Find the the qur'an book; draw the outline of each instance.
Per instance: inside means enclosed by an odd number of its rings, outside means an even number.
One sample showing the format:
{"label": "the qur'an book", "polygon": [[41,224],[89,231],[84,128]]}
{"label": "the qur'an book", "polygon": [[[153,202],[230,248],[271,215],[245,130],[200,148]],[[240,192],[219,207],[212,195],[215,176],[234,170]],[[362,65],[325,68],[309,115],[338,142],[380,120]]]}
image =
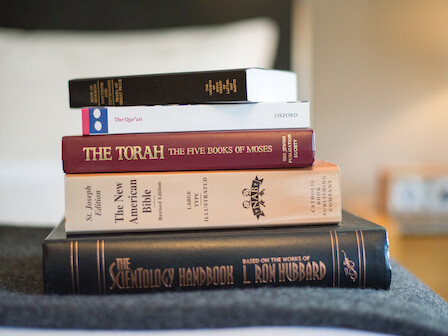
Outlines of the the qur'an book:
{"label": "the qur'an book", "polygon": [[159,132],[206,131],[233,130],[297,128],[310,128],[310,107],[309,102],[291,102],[289,103],[265,103],[243,104],[213,104],[179,105],[137,106],[123,107],[92,107],[82,109],[82,127],[84,135],[111,134]]}
{"label": "the qur'an book", "polygon": [[388,289],[391,279],[387,233],[384,228],[348,213],[343,212],[341,225],[324,225],[263,228],[142,233],[110,235],[67,236],[62,222],[43,242],[45,289],[47,293],[66,294],[121,294],[163,291],[258,287],[265,286],[307,286]]}
{"label": "the qur'an book", "polygon": [[160,171],[237,169],[286,168],[312,166],[314,159],[314,134],[312,129],[282,129],[278,130],[198,132],[158,133],[129,134],[90,136],[67,136],[62,138],[62,156],[64,172],[69,173]]}
{"label": "the qur'an book", "polygon": [[182,104],[208,103],[217,102],[284,102],[297,100],[297,79],[295,73],[287,71],[262,69],[263,68],[247,68],[243,69],[221,70],[178,73],[170,73],[128,76],[74,79],[69,81],[69,87],[70,107],[75,108],[91,106],[124,106],[147,105]]}
{"label": "the qur'an book", "polygon": [[178,230],[241,227],[252,227],[284,225],[339,223],[341,219],[341,190],[339,169],[337,165],[317,160],[312,167],[300,168],[171,172],[69,174],[65,178],[66,232],[74,233],[123,232],[157,230]]}

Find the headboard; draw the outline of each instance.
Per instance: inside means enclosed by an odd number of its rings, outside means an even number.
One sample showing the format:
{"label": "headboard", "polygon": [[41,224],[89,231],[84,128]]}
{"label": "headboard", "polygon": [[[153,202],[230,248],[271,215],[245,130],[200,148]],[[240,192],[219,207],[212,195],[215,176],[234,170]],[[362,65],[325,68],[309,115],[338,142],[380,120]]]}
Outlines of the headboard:
{"label": "headboard", "polygon": [[22,1],[12,0],[1,0],[0,5],[0,27],[19,28],[30,30],[74,30],[78,31],[109,30],[135,30],[159,28],[196,26],[227,23],[257,17],[264,17],[271,18],[278,26],[280,33],[278,44],[278,50],[273,68],[287,70],[291,69],[291,21],[293,0],[210,0],[206,1],[202,0],[179,1],[173,0],[132,0],[128,1],[116,0],[103,1],[97,0],[81,0],[77,1],[65,0]]}

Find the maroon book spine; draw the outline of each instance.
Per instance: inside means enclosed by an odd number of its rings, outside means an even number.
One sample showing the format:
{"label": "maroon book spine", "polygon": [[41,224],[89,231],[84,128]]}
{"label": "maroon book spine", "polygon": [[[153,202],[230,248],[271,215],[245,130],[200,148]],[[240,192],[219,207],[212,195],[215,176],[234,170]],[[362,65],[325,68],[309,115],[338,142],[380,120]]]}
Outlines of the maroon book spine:
{"label": "maroon book spine", "polygon": [[267,130],[185,132],[78,136],[65,136],[62,140],[62,152],[63,168],[66,173],[125,172],[200,170],[233,169],[248,169],[302,167],[312,166],[314,159],[314,134],[311,128],[305,129],[289,129]]}

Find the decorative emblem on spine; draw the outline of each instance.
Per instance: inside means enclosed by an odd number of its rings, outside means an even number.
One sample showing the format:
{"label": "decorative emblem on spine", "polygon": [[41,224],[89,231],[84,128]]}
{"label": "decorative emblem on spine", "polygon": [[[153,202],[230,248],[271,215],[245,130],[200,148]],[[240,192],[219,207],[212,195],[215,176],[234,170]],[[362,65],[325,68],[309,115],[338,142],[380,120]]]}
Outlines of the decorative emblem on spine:
{"label": "decorative emblem on spine", "polygon": [[265,216],[263,211],[261,210],[261,206],[265,207],[265,202],[260,198],[265,194],[265,189],[260,191],[260,187],[264,179],[260,179],[256,176],[252,182],[251,189],[247,188],[243,189],[242,193],[244,197],[248,197],[251,199],[243,201],[242,206],[247,209],[251,207],[254,215],[259,219],[260,216]]}
{"label": "decorative emblem on spine", "polygon": [[355,263],[347,257],[345,251],[343,250],[341,250],[344,255],[344,260],[343,264],[345,267],[344,269],[346,276],[350,277],[350,279],[354,282],[357,280],[358,276],[358,275],[355,269]]}

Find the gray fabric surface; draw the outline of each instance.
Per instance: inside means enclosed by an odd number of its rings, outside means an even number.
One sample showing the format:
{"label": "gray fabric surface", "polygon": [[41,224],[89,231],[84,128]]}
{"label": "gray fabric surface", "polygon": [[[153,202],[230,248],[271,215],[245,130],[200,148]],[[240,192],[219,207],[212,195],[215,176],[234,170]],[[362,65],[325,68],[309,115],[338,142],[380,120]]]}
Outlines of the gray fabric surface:
{"label": "gray fabric surface", "polygon": [[351,328],[402,335],[448,335],[448,304],[398,264],[392,260],[393,272],[391,290],[312,288],[266,288],[157,293],[142,295],[90,296],[52,296],[43,294],[42,273],[42,255],[41,242],[51,229],[4,227],[0,228],[0,326],[10,326],[55,328],[116,329],[154,329],[211,328],[254,326],[326,326]]}

